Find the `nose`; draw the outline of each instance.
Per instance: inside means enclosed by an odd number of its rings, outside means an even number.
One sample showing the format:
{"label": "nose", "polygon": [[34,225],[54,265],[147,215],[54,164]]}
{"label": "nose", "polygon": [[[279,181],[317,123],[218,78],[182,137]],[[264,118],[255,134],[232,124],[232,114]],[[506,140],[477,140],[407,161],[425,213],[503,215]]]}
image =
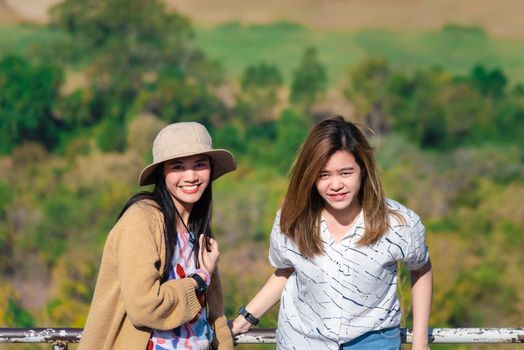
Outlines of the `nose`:
{"label": "nose", "polygon": [[184,176],[184,181],[186,182],[193,183],[198,181],[199,177],[197,172],[191,169],[189,169],[185,171]]}
{"label": "nose", "polygon": [[338,176],[333,176],[329,185],[330,190],[334,191],[338,191],[342,189],[343,188],[343,184],[340,180]]}

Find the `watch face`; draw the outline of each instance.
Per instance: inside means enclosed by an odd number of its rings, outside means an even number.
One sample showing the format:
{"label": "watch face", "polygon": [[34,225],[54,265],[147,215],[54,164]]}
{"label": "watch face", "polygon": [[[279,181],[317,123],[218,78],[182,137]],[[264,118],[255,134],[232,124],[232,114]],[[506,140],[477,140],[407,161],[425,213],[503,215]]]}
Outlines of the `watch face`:
{"label": "watch face", "polygon": [[239,310],[239,314],[243,316],[247,321],[253,325],[254,325],[258,324],[259,320],[254,316],[246,310],[244,306],[242,306]]}

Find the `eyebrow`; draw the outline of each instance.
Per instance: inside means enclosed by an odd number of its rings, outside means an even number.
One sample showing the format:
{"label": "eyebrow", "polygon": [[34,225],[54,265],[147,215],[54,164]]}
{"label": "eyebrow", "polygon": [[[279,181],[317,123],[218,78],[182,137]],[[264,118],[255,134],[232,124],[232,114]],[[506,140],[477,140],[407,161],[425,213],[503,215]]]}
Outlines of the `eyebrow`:
{"label": "eyebrow", "polygon": [[346,167],[338,169],[336,170],[338,171],[353,170],[357,167],[353,166],[348,166],[350,167]]}
{"label": "eyebrow", "polygon": [[[201,156],[203,157],[197,158],[194,162],[194,163],[199,162],[205,161],[209,161],[209,158],[205,156]],[[172,160],[171,163],[174,164],[181,164],[184,162],[181,160]]]}
{"label": "eyebrow", "polygon": [[[336,172],[351,170],[355,170],[356,167],[354,166],[348,166],[350,167],[338,168],[340,169],[335,169]],[[321,173],[326,173],[331,171],[323,169],[322,171],[321,169]]]}
{"label": "eyebrow", "polygon": [[197,162],[206,161],[210,161],[210,158],[206,156],[201,156],[203,157],[199,158],[196,160],[194,161]]}

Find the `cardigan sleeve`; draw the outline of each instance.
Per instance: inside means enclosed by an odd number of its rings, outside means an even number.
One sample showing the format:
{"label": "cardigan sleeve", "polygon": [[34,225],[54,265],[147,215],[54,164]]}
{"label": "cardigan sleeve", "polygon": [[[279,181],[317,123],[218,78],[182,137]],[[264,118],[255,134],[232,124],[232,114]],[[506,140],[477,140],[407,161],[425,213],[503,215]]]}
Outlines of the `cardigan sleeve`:
{"label": "cardigan sleeve", "polygon": [[223,292],[219,272],[217,267],[213,274],[211,284],[207,293],[207,300],[209,307],[209,322],[213,327],[215,334],[215,345],[218,350],[229,350],[233,349],[233,340],[231,331],[227,323],[227,319],[224,314],[224,303]]}
{"label": "cardigan sleeve", "polygon": [[223,314],[221,317],[217,318],[213,324],[213,326],[215,333],[215,348],[219,350],[232,350],[234,347],[232,334],[231,330],[228,325],[226,317]]}
{"label": "cardigan sleeve", "polygon": [[171,280],[161,284],[162,252],[159,245],[155,240],[155,235],[162,235],[163,221],[158,218],[159,215],[153,207],[136,204],[129,208],[117,224],[120,231],[119,239],[113,248],[113,254],[117,254],[118,274],[119,284],[126,312],[133,325],[137,327],[146,327],[159,330],[167,330],[175,328],[195,317],[201,308],[196,296],[194,285],[190,279]]}

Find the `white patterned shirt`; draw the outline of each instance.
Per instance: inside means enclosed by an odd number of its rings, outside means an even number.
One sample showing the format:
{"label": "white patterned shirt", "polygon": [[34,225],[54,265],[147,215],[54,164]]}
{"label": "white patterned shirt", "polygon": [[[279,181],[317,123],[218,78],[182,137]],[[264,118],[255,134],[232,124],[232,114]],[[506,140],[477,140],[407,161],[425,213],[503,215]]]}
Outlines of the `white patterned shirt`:
{"label": "white patterned shirt", "polygon": [[281,297],[277,333],[277,349],[328,349],[338,350],[339,346],[369,331],[392,327],[400,324],[401,313],[399,301],[397,297],[397,261],[403,261],[410,270],[417,270],[424,266],[429,257],[425,236],[425,230],[418,215],[397,202],[388,199],[387,203],[390,208],[400,213],[406,219],[404,224],[391,214],[389,229],[380,240],[369,246],[359,246],[355,243],[364,235],[364,217],[362,210],[355,223],[339,242],[334,242],[322,217],[320,225],[320,235],[324,250],[323,254],[313,258],[308,258],[302,255],[293,241],[283,234],[280,229],[280,213],[277,214],[271,234],[269,254],[270,263],[277,268],[293,267],[295,271],[288,279]]}

